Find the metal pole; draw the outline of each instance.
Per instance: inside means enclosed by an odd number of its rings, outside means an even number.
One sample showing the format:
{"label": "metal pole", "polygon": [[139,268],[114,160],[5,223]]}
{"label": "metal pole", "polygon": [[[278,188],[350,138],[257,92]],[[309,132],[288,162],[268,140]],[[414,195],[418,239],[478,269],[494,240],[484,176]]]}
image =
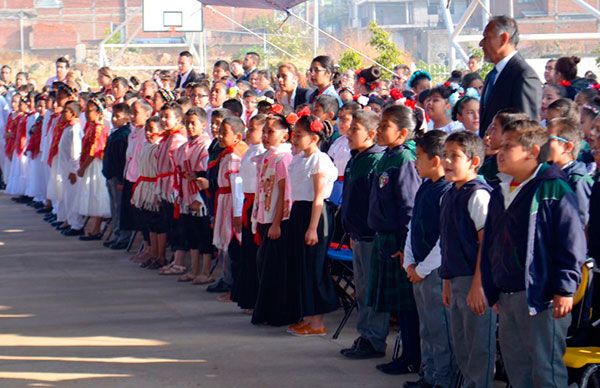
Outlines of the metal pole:
{"label": "metal pole", "polygon": [[319,5],[318,0],[314,0],[314,8],[313,25],[315,26],[313,29],[313,57],[316,57],[318,55],[319,41]]}
{"label": "metal pole", "polygon": [[20,16],[19,20],[20,32],[20,59],[21,71],[25,71],[24,64],[24,16],[22,10],[19,14]]}
{"label": "metal pole", "polygon": [[513,18],[514,18],[514,7],[513,0],[509,0],[509,12],[508,12],[510,17]]}

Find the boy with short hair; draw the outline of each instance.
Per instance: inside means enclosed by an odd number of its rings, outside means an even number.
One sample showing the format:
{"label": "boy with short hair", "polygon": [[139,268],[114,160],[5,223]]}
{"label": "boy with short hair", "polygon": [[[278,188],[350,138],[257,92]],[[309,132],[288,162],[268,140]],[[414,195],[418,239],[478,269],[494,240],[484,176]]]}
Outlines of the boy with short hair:
{"label": "boy with short hair", "polygon": [[327,153],[329,149],[335,140],[340,137],[340,134],[336,122],[339,109],[339,105],[338,101],[335,97],[328,95],[321,95],[316,99],[312,110],[312,114],[320,119],[324,123],[326,128],[325,131],[326,138],[321,143],[320,147],[321,151]]}
{"label": "boy with short hair", "polygon": [[455,374],[452,349],[450,345],[450,334],[448,324],[448,313],[442,303],[442,280],[439,275],[441,260],[439,240],[440,232],[440,203],[443,196],[451,187],[451,183],[445,179],[442,158],[447,135],[444,131],[434,130],[426,133],[416,141],[416,168],[423,182],[416,194],[409,232],[405,247],[403,265],[413,286],[413,291],[419,317],[421,345],[421,361],[423,376],[419,381],[405,383],[403,387],[413,387],[434,386],[447,387],[451,386]]}
{"label": "boy with short hair", "polygon": [[578,161],[577,160],[583,139],[583,134],[578,124],[569,119],[561,118],[556,118],[549,122],[547,129],[549,135],[548,150],[548,161],[557,165],[567,176],[567,181],[576,195],[579,207],[579,213],[584,225],[587,225],[589,218],[589,203],[592,190],[593,182],[592,176],[588,173],[585,163]]}
{"label": "boy with short hair", "polygon": [[454,184],[442,198],[440,217],[440,244],[442,259],[439,273],[443,280],[443,303],[449,310],[451,334],[456,362],[464,378],[463,387],[493,387],[495,348],[495,334],[496,316],[487,304],[481,284],[480,265],[480,248],[491,189],[484,181],[478,178],[478,170],[484,157],[484,146],[482,140],[476,135],[470,132],[463,131],[453,133],[445,140],[443,165],[446,179]]}
{"label": "boy with short hair", "polygon": [[572,296],[577,289],[586,252],[584,229],[580,220],[575,195],[570,188],[558,166],[539,162],[541,148],[547,141],[548,135],[535,120],[518,120],[504,127],[502,145],[498,157],[499,170],[504,174],[500,186],[492,192],[481,258],[482,282],[488,302],[499,312],[499,338],[504,364],[511,387],[567,387],[568,377],[563,358],[566,347],[565,341],[573,302]]}
{"label": "boy with short hair", "polygon": [[123,249],[127,246],[131,231],[122,229],[121,220],[121,211],[124,183],[124,178],[126,159],[126,154],[128,143],[128,138],[131,131],[130,118],[131,111],[128,105],[124,103],[117,103],[112,108],[112,124],[115,129],[108,137],[104,153],[102,173],[107,180],[107,184],[111,202],[112,232],[113,239],[102,244],[112,249]]}
{"label": "boy with short hair", "polygon": [[373,112],[363,111],[357,111],[352,116],[352,124],[347,134],[349,147],[352,151],[352,157],[345,168],[343,198],[341,208],[342,221],[344,229],[350,236],[352,248],[355,292],[358,308],[358,316],[357,329],[360,335],[354,342],[351,348],[341,349],[341,354],[348,358],[355,359],[362,359],[384,357],[386,348],[386,339],[389,329],[389,313],[377,312],[365,303],[370,269],[373,252],[375,232],[367,224],[368,208],[365,204],[369,203],[374,167],[381,158],[384,150],[381,146],[375,144],[376,129],[379,123],[379,116]]}

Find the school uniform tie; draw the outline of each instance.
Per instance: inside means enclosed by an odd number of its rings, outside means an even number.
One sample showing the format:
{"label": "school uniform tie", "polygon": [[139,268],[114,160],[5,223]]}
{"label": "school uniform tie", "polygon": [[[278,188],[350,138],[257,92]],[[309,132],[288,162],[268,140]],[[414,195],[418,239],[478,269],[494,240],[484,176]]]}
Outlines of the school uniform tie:
{"label": "school uniform tie", "polygon": [[484,95],[484,102],[487,107],[488,103],[488,102],[492,92],[497,74],[498,74],[498,72],[495,66],[490,72],[488,75],[487,79],[487,83]]}

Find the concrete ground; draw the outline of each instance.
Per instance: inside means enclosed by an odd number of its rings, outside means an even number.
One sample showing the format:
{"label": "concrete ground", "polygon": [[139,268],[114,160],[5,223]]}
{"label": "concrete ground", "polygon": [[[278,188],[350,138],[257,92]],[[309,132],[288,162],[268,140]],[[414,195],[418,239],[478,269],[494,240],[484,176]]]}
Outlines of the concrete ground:
{"label": "concrete ground", "polygon": [[355,361],[343,359],[339,354],[339,349],[350,346],[356,335],[352,319],[336,341],[330,337],[341,317],[341,312],[327,316],[326,323],[331,332],[327,337],[299,338],[286,334],[283,328],[255,327],[232,303],[220,303],[200,286],[177,283],[173,277],[161,277],[154,271],[141,269],[127,259],[128,255],[103,248],[99,242],[83,242],[62,236],[51,228],[31,208],[13,203],[7,195],[0,194],[0,367],[0,387],[44,386],[129,387],[400,387],[405,379],[415,379],[414,375],[400,377],[386,376],[375,369],[376,364],[390,359]]}

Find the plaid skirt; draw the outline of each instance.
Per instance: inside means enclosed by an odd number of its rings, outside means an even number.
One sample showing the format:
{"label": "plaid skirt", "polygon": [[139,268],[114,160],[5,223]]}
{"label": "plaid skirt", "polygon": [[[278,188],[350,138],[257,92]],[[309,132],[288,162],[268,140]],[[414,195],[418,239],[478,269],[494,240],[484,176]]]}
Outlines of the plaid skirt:
{"label": "plaid skirt", "polygon": [[405,248],[397,243],[395,234],[391,233],[387,234],[383,234],[377,233],[374,242],[373,256],[371,263],[367,293],[367,305],[371,307],[378,312],[391,312],[414,311],[416,308],[412,288],[412,283],[408,280],[406,272],[402,267],[400,258],[396,257],[392,258],[391,255]]}

